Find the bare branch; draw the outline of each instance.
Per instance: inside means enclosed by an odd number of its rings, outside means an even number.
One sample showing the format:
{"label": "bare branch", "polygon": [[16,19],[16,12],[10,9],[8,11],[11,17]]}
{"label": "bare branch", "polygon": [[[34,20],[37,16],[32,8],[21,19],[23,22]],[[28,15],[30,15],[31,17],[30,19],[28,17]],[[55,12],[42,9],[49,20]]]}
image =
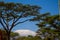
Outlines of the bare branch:
{"label": "bare branch", "polygon": [[23,13],[20,13],[22,14],[18,17],[20,18],[16,18],[18,19],[13,23],[15,23],[22,17]]}
{"label": "bare branch", "polygon": [[20,14],[22,15],[18,16],[20,17],[16,19],[16,22],[15,20],[14,18],[11,28],[10,29],[10,32],[14,26],[15,23],[22,17],[23,13]]}
{"label": "bare branch", "polygon": [[14,24],[15,19],[14,17],[13,22],[10,29],[11,32],[11,30],[14,26],[15,22]]}
{"label": "bare branch", "polygon": [[2,19],[6,26],[9,31],[9,29],[8,22],[7,24],[2,16]]}
{"label": "bare branch", "polygon": [[[0,21],[0,23],[6,31],[7,31],[7,30],[4,24],[3,23],[4,22],[6,24],[2,16],[2,10],[0,13],[0,18],[1,16]],[[1,17],[3,20],[3,21],[2,23]]]}
{"label": "bare branch", "polygon": [[19,25],[17,24],[23,23],[29,20],[30,19],[20,22],[17,23],[13,26]]}
{"label": "bare branch", "polygon": [[2,13],[1,12],[1,17],[3,22],[6,26],[9,31],[8,23],[6,23],[3,16],[2,17]]}
{"label": "bare branch", "polygon": [[1,17],[0,19],[0,23],[6,31],[7,31],[7,30],[2,21],[1,22]]}

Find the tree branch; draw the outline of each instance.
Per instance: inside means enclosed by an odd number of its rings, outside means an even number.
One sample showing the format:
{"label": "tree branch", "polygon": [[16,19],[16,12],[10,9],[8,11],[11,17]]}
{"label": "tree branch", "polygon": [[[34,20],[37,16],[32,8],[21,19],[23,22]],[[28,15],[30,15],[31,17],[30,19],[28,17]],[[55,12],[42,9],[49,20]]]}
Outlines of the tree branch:
{"label": "tree branch", "polygon": [[[2,10],[0,13],[0,23],[6,31],[7,31],[7,30],[1,19],[2,17]],[[5,24],[6,24],[4,20],[3,20]]]}
{"label": "tree branch", "polygon": [[15,22],[14,24],[15,19],[14,17],[13,22],[10,29],[9,30],[10,32],[11,30],[14,26]]}
{"label": "tree branch", "polygon": [[29,20],[30,19],[20,22],[17,23],[13,26],[19,25],[17,24],[23,23]]}
{"label": "tree branch", "polygon": [[18,17],[20,18],[16,18],[18,19],[13,23],[15,23],[22,17],[23,13],[20,13],[22,14]]}
{"label": "tree branch", "polygon": [[9,29],[8,22],[7,24],[2,16],[2,19],[6,26],[9,31]]}
{"label": "tree branch", "polygon": [[10,32],[14,26],[15,23],[22,17],[23,13],[20,14],[22,15],[18,16],[20,17],[15,20],[17,21],[14,20],[10,29]]}
{"label": "tree branch", "polygon": [[8,23],[6,23],[3,16],[2,17],[2,13],[1,12],[1,17],[4,24],[6,25],[7,29],[8,30],[9,30]]}
{"label": "tree branch", "polygon": [[0,23],[6,31],[7,31],[7,30],[2,21],[1,22],[1,17],[0,19]]}

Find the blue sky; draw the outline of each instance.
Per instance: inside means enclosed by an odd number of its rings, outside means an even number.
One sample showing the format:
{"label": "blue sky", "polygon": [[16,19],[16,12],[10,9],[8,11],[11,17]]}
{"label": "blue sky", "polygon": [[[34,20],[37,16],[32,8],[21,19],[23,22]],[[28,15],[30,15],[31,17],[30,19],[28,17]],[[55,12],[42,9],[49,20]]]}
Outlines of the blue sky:
{"label": "blue sky", "polygon": [[[43,7],[42,8],[40,11],[40,13],[50,12],[52,14],[50,15],[58,14],[58,0],[2,0],[6,2],[10,2],[19,3],[26,4],[35,5]],[[39,28],[35,25],[35,22],[27,22],[29,21],[26,22],[21,24],[13,28],[13,31],[20,29],[27,29],[35,31]]]}

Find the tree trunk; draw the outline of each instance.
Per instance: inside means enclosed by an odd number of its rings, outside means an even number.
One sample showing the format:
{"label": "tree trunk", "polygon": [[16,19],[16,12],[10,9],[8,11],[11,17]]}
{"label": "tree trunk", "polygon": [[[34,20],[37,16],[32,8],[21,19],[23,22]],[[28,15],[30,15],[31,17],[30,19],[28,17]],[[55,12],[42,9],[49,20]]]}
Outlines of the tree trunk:
{"label": "tree trunk", "polygon": [[8,39],[6,40],[10,40],[10,35],[7,35],[7,37]]}
{"label": "tree trunk", "polygon": [[10,33],[12,32],[7,32],[7,40],[10,40]]}

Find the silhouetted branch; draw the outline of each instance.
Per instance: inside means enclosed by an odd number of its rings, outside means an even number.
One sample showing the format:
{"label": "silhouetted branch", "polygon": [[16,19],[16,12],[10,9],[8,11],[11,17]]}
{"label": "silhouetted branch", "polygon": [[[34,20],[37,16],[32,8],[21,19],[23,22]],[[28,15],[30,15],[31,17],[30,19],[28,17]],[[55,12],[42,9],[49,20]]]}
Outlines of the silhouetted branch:
{"label": "silhouetted branch", "polygon": [[0,23],[6,31],[7,31],[7,30],[2,21],[1,22],[1,17],[0,19]]}
{"label": "silhouetted branch", "polygon": [[30,19],[20,22],[17,23],[13,26],[19,25],[17,24],[23,23],[29,20]]}
{"label": "silhouetted branch", "polygon": [[11,30],[14,26],[15,23],[22,17],[23,13],[20,14],[22,15],[18,16],[20,17],[16,19],[16,22],[15,20],[14,18],[11,28],[10,29],[11,32]]}

